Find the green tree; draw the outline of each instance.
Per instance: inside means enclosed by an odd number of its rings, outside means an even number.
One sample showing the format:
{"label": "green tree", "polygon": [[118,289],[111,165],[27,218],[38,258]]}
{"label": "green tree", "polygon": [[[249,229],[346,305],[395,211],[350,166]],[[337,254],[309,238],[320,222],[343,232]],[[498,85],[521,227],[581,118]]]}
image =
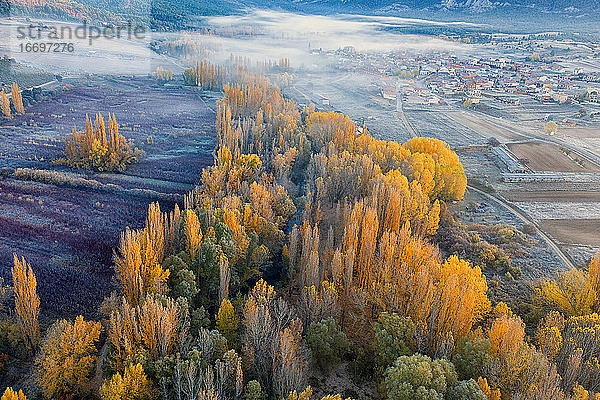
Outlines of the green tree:
{"label": "green tree", "polygon": [[314,359],[321,370],[325,371],[335,366],[341,361],[341,357],[348,353],[351,347],[350,343],[346,335],[341,328],[333,318],[329,318],[321,321],[312,323],[307,330],[306,335],[306,340],[311,350]]}
{"label": "green tree", "polygon": [[415,351],[415,326],[411,319],[407,317],[402,317],[395,313],[382,312],[379,317],[378,322],[374,325],[375,337],[374,347],[377,364],[381,372],[391,365],[399,356],[412,355]]}
{"label": "green tree", "polygon": [[237,331],[239,327],[239,319],[232,304],[228,299],[224,299],[222,302],[220,307],[216,316],[216,328],[227,340],[229,348],[234,347],[237,343]]}
{"label": "green tree", "polygon": [[162,266],[170,271],[168,282],[171,291],[170,295],[175,298],[180,297],[186,297],[191,302],[194,297],[198,292],[196,281],[196,276],[190,267],[191,260],[185,252],[181,252],[177,255],[169,256],[164,261]]}
{"label": "green tree", "polygon": [[259,382],[255,380],[252,380],[247,383],[246,388],[244,394],[244,399],[249,400],[264,400],[266,397],[263,391]]}
{"label": "green tree", "polygon": [[393,365],[386,370],[383,386],[385,392],[388,400],[443,400],[448,388],[454,385],[457,381],[457,375],[453,364],[445,360],[432,360],[430,357],[418,354],[410,356],[401,356],[395,361]]}
{"label": "green tree", "polygon": [[470,380],[459,381],[456,385],[449,388],[446,396],[446,400],[487,400],[487,397],[481,389],[476,381],[472,379],[468,379]]}
{"label": "green tree", "polygon": [[457,370],[458,374],[461,379],[476,379],[479,377],[484,375],[483,372],[484,367],[490,358],[490,353],[491,345],[489,339],[480,336],[475,334],[470,334],[458,341],[455,355],[452,360]]}

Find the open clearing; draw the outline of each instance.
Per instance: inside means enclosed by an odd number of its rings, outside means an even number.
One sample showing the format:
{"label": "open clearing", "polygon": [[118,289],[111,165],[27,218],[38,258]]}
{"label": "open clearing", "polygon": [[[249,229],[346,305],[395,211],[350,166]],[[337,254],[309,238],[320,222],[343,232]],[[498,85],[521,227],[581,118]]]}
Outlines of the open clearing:
{"label": "open clearing", "polygon": [[567,244],[582,245],[600,247],[600,219],[578,219],[572,220],[554,219],[541,221],[540,224],[543,230],[552,236],[558,241]]}
{"label": "open clearing", "polygon": [[[90,317],[111,288],[112,251],[118,244],[120,233],[127,226],[138,228],[142,226],[149,202],[160,201],[163,211],[174,207],[173,198],[162,194],[182,195],[200,181],[202,168],[213,163],[212,151],[215,145],[214,113],[211,109],[215,95],[201,93],[206,102],[193,89],[172,85],[159,85],[156,81],[143,77],[123,77],[119,78],[89,78],[75,82],[72,89],[66,90],[51,100],[35,104],[26,109],[26,115],[9,120],[0,119],[0,161],[5,170],[0,170],[0,276],[9,280],[13,252],[26,258],[36,273],[44,318],[71,317],[78,312]],[[116,115],[120,133],[146,152],[146,156],[122,174],[96,174],[53,165],[51,161],[62,156],[64,139],[75,125],[80,129],[84,129],[86,113],[91,116],[102,111],[106,121],[109,112]],[[81,178],[96,185],[85,186],[68,183],[59,185],[16,178],[12,171],[18,168],[54,171],[70,177]]]}
{"label": "open clearing", "polygon": [[600,169],[585,159],[583,162],[583,167],[572,160],[561,151],[557,145],[540,142],[526,143],[508,144],[509,149],[520,159],[527,160],[527,166],[535,171],[564,172],[575,172],[583,173],[600,172]]}
{"label": "open clearing", "polygon": [[516,202],[535,202],[539,201],[548,202],[567,202],[571,201],[576,202],[592,202],[596,201],[600,202],[600,191],[566,191],[562,190],[558,191],[529,191],[515,189],[517,190],[504,191],[500,193],[508,200]]}

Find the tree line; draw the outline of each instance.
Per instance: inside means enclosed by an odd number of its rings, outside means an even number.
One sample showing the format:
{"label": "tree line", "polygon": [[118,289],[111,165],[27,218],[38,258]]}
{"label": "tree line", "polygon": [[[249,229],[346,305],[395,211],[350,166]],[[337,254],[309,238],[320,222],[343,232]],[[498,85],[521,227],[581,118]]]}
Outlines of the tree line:
{"label": "tree line", "polygon": [[0,93],[0,109],[5,117],[9,119],[12,118],[13,113],[22,115],[25,112],[21,92],[17,83],[13,82],[11,89],[11,99],[9,99],[7,95],[3,89]]}
{"label": "tree line", "polygon": [[[488,296],[488,282],[480,267],[455,255],[444,257],[438,246],[440,222],[450,223],[444,202],[463,199],[467,180],[457,155],[438,139],[414,138],[405,143],[377,140],[343,114],[316,112],[314,105],[301,109],[265,77],[244,73],[241,81],[224,82],[225,69],[198,63],[192,78],[207,85],[223,86],[216,119],[218,142],[214,165],[202,171],[202,184],[186,195],[184,203],[165,213],[157,203],[150,204],[144,227],[124,230],[113,258],[117,289],[102,302],[100,321],[59,320],[43,331],[39,326],[35,275],[24,259],[14,258],[15,327],[20,341],[15,346],[34,359],[34,379],[44,398],[162,399],[314,399],[316,388],[308,386],[311,374],[318,368],[325,374],[344,361],[357,382],[376,382],[381,399],[590,399],[600,389],[598,317],[600,263],[596,257],[585,270],[568,271],[539,284],[534,300],[541,318],[534,338],[528,339],[523,321],[503,301],[493,305]],[[109,125],[110,140],[105,138],[102,119],[86,123],[86,133],[74,134],[72,152],[78,157],[96,141],[115,151],[122,145],[113,115]],[[2,399],[20,398],[21,394],[9,388]],[[322,399],[341,399],[341,395],[328,395]]]}

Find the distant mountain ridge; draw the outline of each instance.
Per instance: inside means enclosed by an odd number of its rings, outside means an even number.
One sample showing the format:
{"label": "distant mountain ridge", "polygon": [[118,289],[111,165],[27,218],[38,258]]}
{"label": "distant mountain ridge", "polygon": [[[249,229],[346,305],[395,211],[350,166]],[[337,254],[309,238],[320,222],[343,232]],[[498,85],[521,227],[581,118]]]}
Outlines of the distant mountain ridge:
{"label": "distant mountain ridge", "polygon": [[502,26],[507,22],[514,26],[518,23],[526,28],[536,25],[542,27],[549,26],[548,21],[553,19],[563,25],[570,25],[575,30],[579,29],[581,23],[588,22],[589,28],[597,33],[597,22],[600,18],[600,0],[395,0],[222,0],[218,2],[211,0],[35,0],[0,0],[0,15],[11,15],[58,16],[62,18],[87,19],[94,21],[112,22],[127,19],[146,22],[157,30],[186,28],[196,16],[219,15],[230,15],[256,8],[313,14],[366,14],[444,20],[456,20],[483,22],[499,22]]}
{"label": "distant mountain ridge", "polygon": [[543,13],[549,13],[575,15],[591,14],[600,11],[600,2],[596,0],[538,0],[534,1],[522,0],[286,0],[282,1],[254,0],[259,7],[261,3],[269,7],[278,6],[282,8],[305,9],[314,9],[318,8],[342,11],[368,11],[381,13],[408,10],[422,10],[476,13],[489,12],[503,12],[507,13],[531,11]]}

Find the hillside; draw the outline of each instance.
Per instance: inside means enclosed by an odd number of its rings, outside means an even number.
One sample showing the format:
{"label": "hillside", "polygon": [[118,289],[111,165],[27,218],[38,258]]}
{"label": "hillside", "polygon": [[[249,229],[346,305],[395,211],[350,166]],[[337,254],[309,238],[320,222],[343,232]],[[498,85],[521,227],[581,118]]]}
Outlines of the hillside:
{"label": "hillside", "polygon": [[[451,19],[468,20],[476,15],[479,22],[501,24],[508,18],[516,24],[548,26],[547,21],[560,19],[561,23],[572,24],[578,28],[579,23],[597,19],[600,3],[592,0],[541,0],[534,2],[519,0],[512,2],[496,0],[343,0],[254,0],[243,2],[236,0],[228,0],[217,3],[205,0],[158,0],[154,1],[142,0],[61,0],[57,1],[5,0],[0,2],[0,15],[19,15],[48,16],[79,20],[84,19],[105,22],[113,22],[128,19],[149,23],[154,29],[180,29],[192,25],[196,16],[227,15],[242,12],[250,8],[262,8],[305,13],[327,14],[352,13],[440,19]],[[530,18],[532,14],[536,17],[533,22]]]}

